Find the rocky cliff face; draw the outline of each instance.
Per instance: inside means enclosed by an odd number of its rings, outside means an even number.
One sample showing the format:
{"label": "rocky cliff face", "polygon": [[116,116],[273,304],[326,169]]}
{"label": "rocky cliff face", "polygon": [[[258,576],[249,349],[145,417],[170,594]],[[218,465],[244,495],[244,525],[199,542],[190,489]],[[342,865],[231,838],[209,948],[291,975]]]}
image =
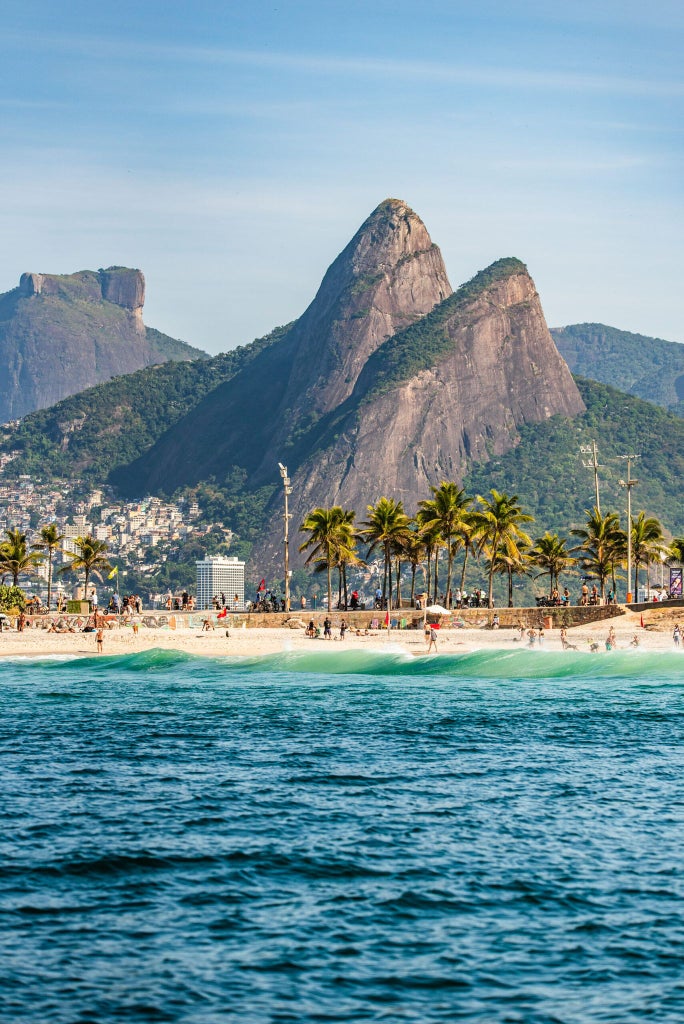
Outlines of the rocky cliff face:
{"label": "rocky cliff face", "polygon": [[202,429],[189,429],[191,423],[179,425],[178,436],[184,438],[179,450],[176,436],[168,435],[133,469],[133,476],[153,487],[177,486],[222,473],[232,464],[246,468],[255,486],[270,480],[284,451],[310,443],[304,439],[316,433],[318,421],[349,397],[368,358],[397,331],[421,318],[452,292],[440,253],[419,217],[402,201],[389,199],[376,208],[328,270],[313,301],[280,344],[267,351],[244,372],[209,396],[192,414],[192,423]]}
{"label": "rocky cliff face", "polygon": [[367,359],[391,336],[427,313],[452,292],[439,249],[432,242],[423,222],[405,203],[390,198],[378,206],[327,271],[315,299],[297,323],[293,332],[294,356],[282,405],[295,416],[327,413],[349,396]]}
{"label": "rocky cliff face", "polygon": [[[584,404],[569,371],[551,339],[533,281],[521,263],[508,260],[484,273],[495,280],[464,290],[476,293],[461,300],[458,292],[432,315],[432,330],[419,334],[420,324],[390,339],[365,367],[347,409],[329,427],[335,439],[312,452],[294,474],[291,507],[297,524],[313,506],[338,504],[355,509],[362,520],[367,506],[383,495],[401,498],[411,514],[432,485],[446,479],[461,482],[469,462],[485,462],[517,445],[519,426],[543,421],[556,414],[572,417],[584,411]],[[436,359],[427,367],[418,350],[413,370],[407,356],[416,345],[431,348],[436,344]],[[276,563],[281,542],[279,523],[270,533],[268,547]],[[407,366],[387,376],[386,366]]]}
{"label": "rocky cliff face", "polygon": [[153,331],[148,333],[142,319],[145,290],[144,276],[140,270],[114,267],[99,272],[85,271],[70,275],[26,273],[21,276],[19,287],[0,296],[0,422],[22,417],[28,412],[49,406],[65,397],[117,375],[131,372],[170,358],[183,359],[205,356],[200,351]]}

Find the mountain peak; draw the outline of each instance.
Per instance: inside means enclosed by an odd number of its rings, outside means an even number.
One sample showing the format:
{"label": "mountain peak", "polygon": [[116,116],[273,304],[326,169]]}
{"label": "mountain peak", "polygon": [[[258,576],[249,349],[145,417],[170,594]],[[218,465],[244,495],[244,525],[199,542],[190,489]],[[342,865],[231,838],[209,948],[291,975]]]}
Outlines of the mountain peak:
{"label": "mountain peak", "polygon": [[369,357],[389,337],[428,313],[452,292],[441,255],[420,218],[402,200],[386,199],[372,212],[329,268],[313,301],[292,331],[293,361],[281,408],[315,418],[331,410],[350,395],[363,366]]}

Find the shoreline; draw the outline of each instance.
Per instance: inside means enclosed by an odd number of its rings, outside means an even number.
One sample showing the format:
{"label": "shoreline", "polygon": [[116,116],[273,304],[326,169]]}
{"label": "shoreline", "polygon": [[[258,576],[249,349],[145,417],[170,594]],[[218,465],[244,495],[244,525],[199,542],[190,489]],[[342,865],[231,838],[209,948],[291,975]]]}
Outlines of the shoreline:
{"label": "shoreline", "polygon": [[[333,628],[333,640],[308,638],[302,629],[270,627],[228,628],[217,626],[215,630],[141,628],[136,636],[132,628],[124,626],[105,631],[103,656],[141,653],[152,649],[182,652],[197,656],[250,658],[284,653],[361,650],[426,655],[428,646],[421,630],[382,630],[363,632],[359,637],[350,629],[344,640],[339,640],[339,628]],[[684,627],[684,613],[681,608],[652,610],[642,613],[629,612],[618,618],[567,629],[567,638],[577,651],[590,652],[591,643],[599,644],[598,653],[606,654],[605,641],[611,625],[617,635],[614,651],[637,650],[653,652],[672,652],[677,650],[673,644],[672,633],[676,622]],[[516,650],[551,652],[563,650],[558,627],[545,630],[544,644],[530,647],[526,638],[521,641],[519,631],[511,628],[489,629],[464,627],[439,630],[437,654],[459,654],[485,650],[509,652]],[[32,628],[20,633],[4,630],[0,635],[0,657],[97,657],[95,633],[52,634]],[[631,647],[631,640],[636,635],[639,641],[638,648]]]}

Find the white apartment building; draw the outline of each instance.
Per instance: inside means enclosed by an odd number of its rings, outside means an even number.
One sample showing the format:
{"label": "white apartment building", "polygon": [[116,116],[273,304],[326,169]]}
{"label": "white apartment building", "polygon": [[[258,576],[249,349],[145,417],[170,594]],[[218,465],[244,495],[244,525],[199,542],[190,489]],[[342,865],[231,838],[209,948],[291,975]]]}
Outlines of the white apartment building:
{"label": "white apartment building", "polygon": [[[245,562],[235,557],[216,556],[207,556],[204,560],[196,562],[197,572],[197,608],[203,610],[212,608],[212,600],[214,596],[220,597],[221,593],[225,594],[227,604],[229,609],[243,611],[245,607]],[[237,608],[234,601],[235,595],[238,597]]]}

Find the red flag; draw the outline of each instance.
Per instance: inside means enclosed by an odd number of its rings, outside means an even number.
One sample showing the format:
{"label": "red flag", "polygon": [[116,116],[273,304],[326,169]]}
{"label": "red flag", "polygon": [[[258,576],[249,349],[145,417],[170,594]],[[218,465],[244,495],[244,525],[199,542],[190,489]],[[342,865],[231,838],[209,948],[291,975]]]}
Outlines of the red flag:
{"label": "red flag", "polygon": [[221,619],[226,617],[227,613],[227,607],[224,607],[223,610],[218,613],[217,618],[217,619]]}
{"label": "red flag", "polygon": [[263,578],[260,582],[258,589],[258,592],[266,589],[266,582]]}
{"label": "red flag", "polygon": [[641,614],[640,621],[641,628],[644,628],[643,614]]}
{"label": "red flag", "polygon": [[386,612],[385,621],[385,627],[388,627],[390,622],[389,611]]}

